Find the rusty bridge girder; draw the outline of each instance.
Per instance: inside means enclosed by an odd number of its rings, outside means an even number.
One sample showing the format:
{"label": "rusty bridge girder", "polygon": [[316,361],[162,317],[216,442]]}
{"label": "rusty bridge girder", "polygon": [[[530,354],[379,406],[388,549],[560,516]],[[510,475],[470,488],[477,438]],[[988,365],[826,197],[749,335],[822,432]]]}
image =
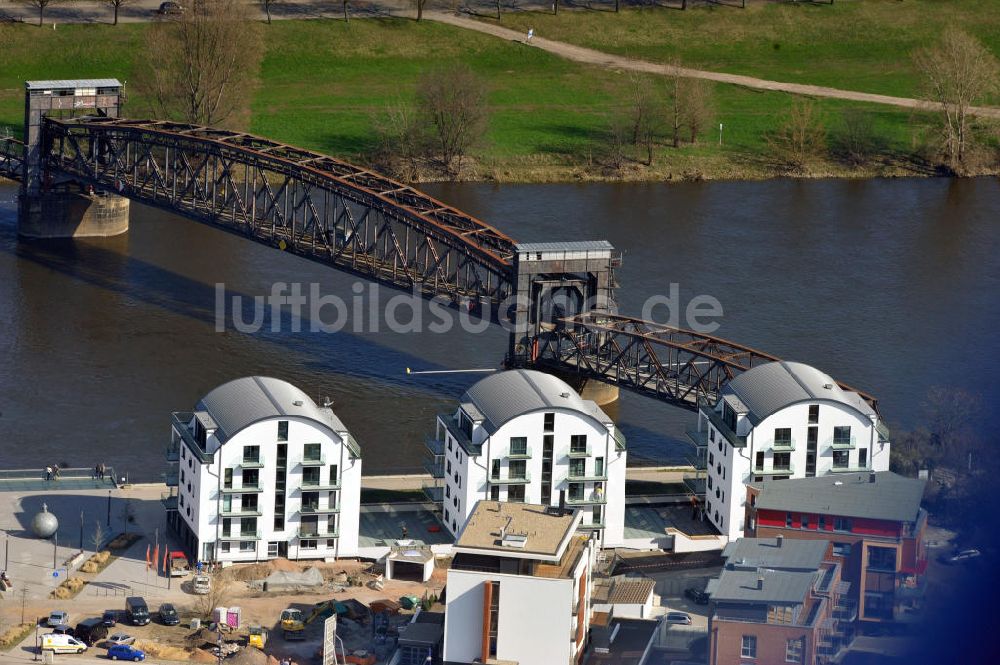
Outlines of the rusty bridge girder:
{"label": "rusty bridge girder", "polygon": [[15,180],[20,180],[22,176],[22,172],[25,149],[24,143],[11,137],[0,137],[0,177]]}
{"label": "rusty bridge girder", "polygon": [[493,227],[401,183],[333,158],[243,133],[177,123],[93,117],[46,120],[43,135],[44,167],[144,203],[176,212],[369,278],[430,297],[445,296],[454,303],[469,302],[489,313],[512,292],[511,269],[514,241]]}
{"label": "rusty bridge girder", "polygon": [[[577,373],[583,377],[600,380],[686,409],[696,409],[702,405],[713,404],[726,383],[739,374],[761,364],[780,361],[778,357],[728,340],[701,333],[615,314],[589,312],[561,320],[559,328],[540,340],[535,362],[540,365]],[[842,388],[856,392],[877,410],[877,399],[838,381]]]}

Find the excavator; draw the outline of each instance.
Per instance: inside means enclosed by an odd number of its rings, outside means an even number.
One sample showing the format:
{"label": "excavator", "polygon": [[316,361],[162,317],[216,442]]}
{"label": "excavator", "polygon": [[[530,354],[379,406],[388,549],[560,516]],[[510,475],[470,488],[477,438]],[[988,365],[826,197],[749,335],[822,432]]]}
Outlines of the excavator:
{"label": "excavator", "polygon": [[331,616],[335,610],[335,601],[331,600],[315,604],[307,618],[300,609],[288,608],[282,611],[280,618],[281,626],[285,640],[299,640],[304,639],[305,627],[319,619]]}

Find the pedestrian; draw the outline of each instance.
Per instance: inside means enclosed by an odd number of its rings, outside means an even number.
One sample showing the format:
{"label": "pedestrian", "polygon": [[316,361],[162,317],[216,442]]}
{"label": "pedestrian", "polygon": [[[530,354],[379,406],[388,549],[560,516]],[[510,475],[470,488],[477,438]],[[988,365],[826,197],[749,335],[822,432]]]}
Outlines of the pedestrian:
{"label": "pedestrian", "polygon": [[408,530],[406,526],[402,525],[401,529],[402,535],[402,539],[406,541],[408,534]]}
{"label": "pedestrian", "polygon": [[529,28],[527,34],[526,44],[530,44],[534,35],[534,31],[533,28]]}
{"label": "pedestrian", "polygon": [[101,480],[105,479],[106,471],[106,467],[105,465],[102,461],[99,465],[99,477]]}
{"label": "pedestrian", "polygon": [[96,464],[95,463],[94,472],[94,479],[99,479],[100,477],[100,463]]}
{"label": "pedestrian", "polygon": [[53,475],[54,479],[58,480],[60,475],[60,468],[58,464],[54,464],[56,465],[53,465]]}
{"label": "pedestrian", "polygon": [[46,481],[50,481],[52,478],[53,470],[51,466],[46,466],[45,469],[46,477]]}

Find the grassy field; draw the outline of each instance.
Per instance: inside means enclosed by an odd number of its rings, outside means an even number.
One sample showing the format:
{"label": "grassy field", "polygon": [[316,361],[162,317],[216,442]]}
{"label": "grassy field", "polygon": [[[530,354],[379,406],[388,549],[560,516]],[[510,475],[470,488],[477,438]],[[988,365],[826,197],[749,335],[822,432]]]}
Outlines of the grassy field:
{"label": "grassy field", "polygon": [[[716,118],[699,144],[678,149],[660,146],[653,168],[633,164],[621,172],[609,172],[602,164],[610,120],[625,113],[633,80],[629,74],[569,62],[532,48],[444,25],[398,19],[352,20],[282,21],[266,27],[266,52],[254,91],[249,91],[249,129],[258,134],[363,163],[376,144],[374,125],[388,104],[412,100],[419,75],[429,69],[465,63],[487,81],[492,114],[486,139],[472,154],[474,167],[464,177],[510,181],[540,181],[613,178],[654,179],[689,177],[759,178],[782,172],[769,160],[765,136],[776,128],[794,100],[789,95],[715,84]],[[130,98],[125,113],[132,117],[150,115],[135,89],[134,64],[140,56],[145,25],[129,24],[115,27],[104,25],[65,25],[55,31],[26,26],[0,26],[4,57],[0,65],[0,134],[5,125],[19,132],[23,110],[23,80],[35,78],[115,77],[129,81]],[[871,113],[887,153],[907,153],[926,119],[904,110],[874,105],[862,107]],[[816,100],[831,134],[835,134],[847,102]],[[812,175],[857,174],[837,163],[824,161],[811,166]],[[558,21],[592,20],[589,12],[571,16],[560,14]],[[664,81],[647,76],[640,83],[662,89]],[[723,145],[718,142],[718,121],[725,124]],[[614,20],[618,17],[603,13],[599,17]],[[675,17],[680,12],[656,10]]]}
{"label": "grassy field", "polygon": [[[747,8],[712,4],[693,7],[684,12],[657,6],[619,11],[562,10],[558,15],[532,12],[504,14],[502,25],[524,31],[533,26],[536,35],[598,49],[602,51],[661,62],[678,60],[687,66],[782,81],[813,84],[908,97],[919,95],[919,82],[910,57],[914,50],[936,41],[945,25],[957,26],[976,36],[1000,57],[1000,7],[996,0],[905,0],[838,0],[832,4],[801,2],[774,3],[749,0]],[[593,3],[606,10],[606,0]]]}

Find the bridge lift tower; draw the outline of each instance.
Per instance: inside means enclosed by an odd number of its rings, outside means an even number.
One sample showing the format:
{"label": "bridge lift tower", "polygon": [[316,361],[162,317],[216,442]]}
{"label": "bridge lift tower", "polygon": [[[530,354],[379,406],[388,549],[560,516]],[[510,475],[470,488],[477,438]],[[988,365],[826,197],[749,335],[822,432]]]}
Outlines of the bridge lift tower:
{"label": "bridge lift tower", "polygon": [[19,201],[19,235],[49,238],[117,235],[128,229],[128,199],[104,192],[74,191],[72,185],[54,181],[49,174],[43,157],[47,152],[45,143],[44,118],[92,115],[115,118],[119,116],[124,86],[116,79],[33,80],[25,82],[25,104],[24,127],[25,149]]}

